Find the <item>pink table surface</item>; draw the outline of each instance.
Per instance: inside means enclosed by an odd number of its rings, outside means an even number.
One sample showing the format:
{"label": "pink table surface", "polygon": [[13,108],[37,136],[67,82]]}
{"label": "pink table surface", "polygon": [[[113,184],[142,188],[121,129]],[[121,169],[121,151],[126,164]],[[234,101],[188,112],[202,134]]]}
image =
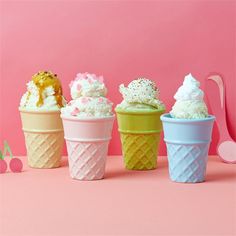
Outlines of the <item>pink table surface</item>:
{"label": "pink table surface", "polygon": [[[211,156],[209,161],[206,182],[199,184],[181,184],[171,182],[168,177],[167,161],[165,157],[160,157],[158,161],[158,169],[151,171],[128,171],[123,168],[122,157],[108,158],[105,179],[100,181],[84,182],[72,180],[69,176],[66,157],[63,158],[63,164],[61,168],[48,170],[30,169],[25,165],[24,170],[21,174],[8,173],[0,175],[0,236],[22,236],[42,236],[107,235],[203,235],[218,235],[231,236],[236,235],[236,165],[223,164],[216,156]],[[22,158],[25,164],[26,158]]]}

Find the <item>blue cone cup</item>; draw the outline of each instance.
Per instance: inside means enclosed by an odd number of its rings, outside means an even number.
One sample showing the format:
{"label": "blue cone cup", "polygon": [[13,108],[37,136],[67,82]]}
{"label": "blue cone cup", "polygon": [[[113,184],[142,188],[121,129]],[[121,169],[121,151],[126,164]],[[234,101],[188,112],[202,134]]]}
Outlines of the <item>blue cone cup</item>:
{"label": "blue cone cup", "polygon": [[164,136],[164,140],[167,146],[167,150],[169,167],[169,172],[171,180],[177,182],[192,183],[196,183],[205,181],[206,168],[207,164],[209,146],[211,141],[212,129],[215,117],[210,115],[206,118],[202,119],[181,119],[173,118],[168,114],[164,114],[160,117],[163,123]]}

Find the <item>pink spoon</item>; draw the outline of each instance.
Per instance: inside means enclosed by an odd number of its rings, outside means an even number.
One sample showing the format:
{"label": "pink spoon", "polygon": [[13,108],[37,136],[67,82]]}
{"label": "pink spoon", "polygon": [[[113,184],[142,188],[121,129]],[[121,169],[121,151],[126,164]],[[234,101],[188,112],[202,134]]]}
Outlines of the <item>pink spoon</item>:
{"label": "pink spoon", "polygon": [[216,122],[219,130],[220,135],[220,139],[218,143],[217,150],[217,152],[219,156],[224,162],[229,163],[236,163],[236,143],[231,137],[228,130],[226,120],[225,94],[224,84],[222,79],[220,75],[214,74],[215,75],[210,75],[207,79],[207,95],[212,111],[216,118]]}

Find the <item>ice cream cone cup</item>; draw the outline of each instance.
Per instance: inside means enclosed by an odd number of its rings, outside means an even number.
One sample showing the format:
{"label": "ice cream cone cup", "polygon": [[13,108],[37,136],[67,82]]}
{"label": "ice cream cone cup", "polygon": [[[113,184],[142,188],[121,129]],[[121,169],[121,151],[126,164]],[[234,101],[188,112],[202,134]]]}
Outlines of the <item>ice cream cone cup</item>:
{"label": "ice cream cone cup", "polygon": [[63,123],[68,154],[69,164],[69,168],[70,174],[73,179],[84,180],[98,180],[104,177],[106,161],[108,151],[108,147],[111,136],[112,129],[114,120],[114,116],[97,118],[88,118],[68,117],[61,115]]}
{"label": "ice cream cone cup", "polygon": [[164,135],[164,139],[166,143],[167,147],[169,167],[169,172],[171,180],[177,182],[196,183],[205,181],[206,169],[207,165],[208,153],[209,146],[211,141],[212,129],[215,117],[213,116],[209,116],[203,119],[178,119],[172,118],[169,114],[165,114],[160,117],[163,123]]}
{"label": "ice cream cone cup", "polygon": [[21,116],[23,130],[24,132],[28,161],[28,166],[35,168],[55,168],[60,166],[61,159],[61,155],[63,144],[63,129],[62,122],[60,116],[60,111],[36,111],[20,108],[19,108]]}
{"label": "ice cream cone cup", "polygon": [[160,138],[160,133],[162,130],[162,125],[160,119],[160,115],[163,114],[164,110],[158,111],[126,111],[119,108],[115,108],[118,120],[118,124],[121,140],[122,146],[122,150],[124,161],[125,167],[130,170],[146,170],[155,169],[157,165],[157,161],[158,149]]}

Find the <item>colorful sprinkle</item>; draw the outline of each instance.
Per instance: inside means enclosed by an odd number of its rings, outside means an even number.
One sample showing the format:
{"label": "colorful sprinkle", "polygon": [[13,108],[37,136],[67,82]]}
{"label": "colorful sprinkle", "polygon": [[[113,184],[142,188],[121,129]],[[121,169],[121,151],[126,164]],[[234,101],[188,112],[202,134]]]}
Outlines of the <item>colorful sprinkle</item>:
{"label": "colorful sprinkle", "polygon": [[77,90],[80,91],[82,87],[80,84],[77,84]]}
{"label": "colorful sprinkle", "polygon": [[71,112],[71,113],[72,116],[76,116],[80,111],[77,107]]}
{"label": "colorful sprinkle", "polygon": [[90,78],[88,78],[88,83],[91,84],[93,83],[93,80]]}
{"label": "colorful sprinkle", "polygon": [[101,97],[99,97],[98,102],[101,103],[103,102],[103,98]]}
{"label": "colorful sprinkle", "polygon": [[81,100],[82,103],[84,104],[88,103],[90,99],[86,97],[83,97]]}
{"label": "colorful sprinkle", "polygon": [[74,100],[71,100],[68,104],[68,106],[71,106],[73,102],[72,101]]}

